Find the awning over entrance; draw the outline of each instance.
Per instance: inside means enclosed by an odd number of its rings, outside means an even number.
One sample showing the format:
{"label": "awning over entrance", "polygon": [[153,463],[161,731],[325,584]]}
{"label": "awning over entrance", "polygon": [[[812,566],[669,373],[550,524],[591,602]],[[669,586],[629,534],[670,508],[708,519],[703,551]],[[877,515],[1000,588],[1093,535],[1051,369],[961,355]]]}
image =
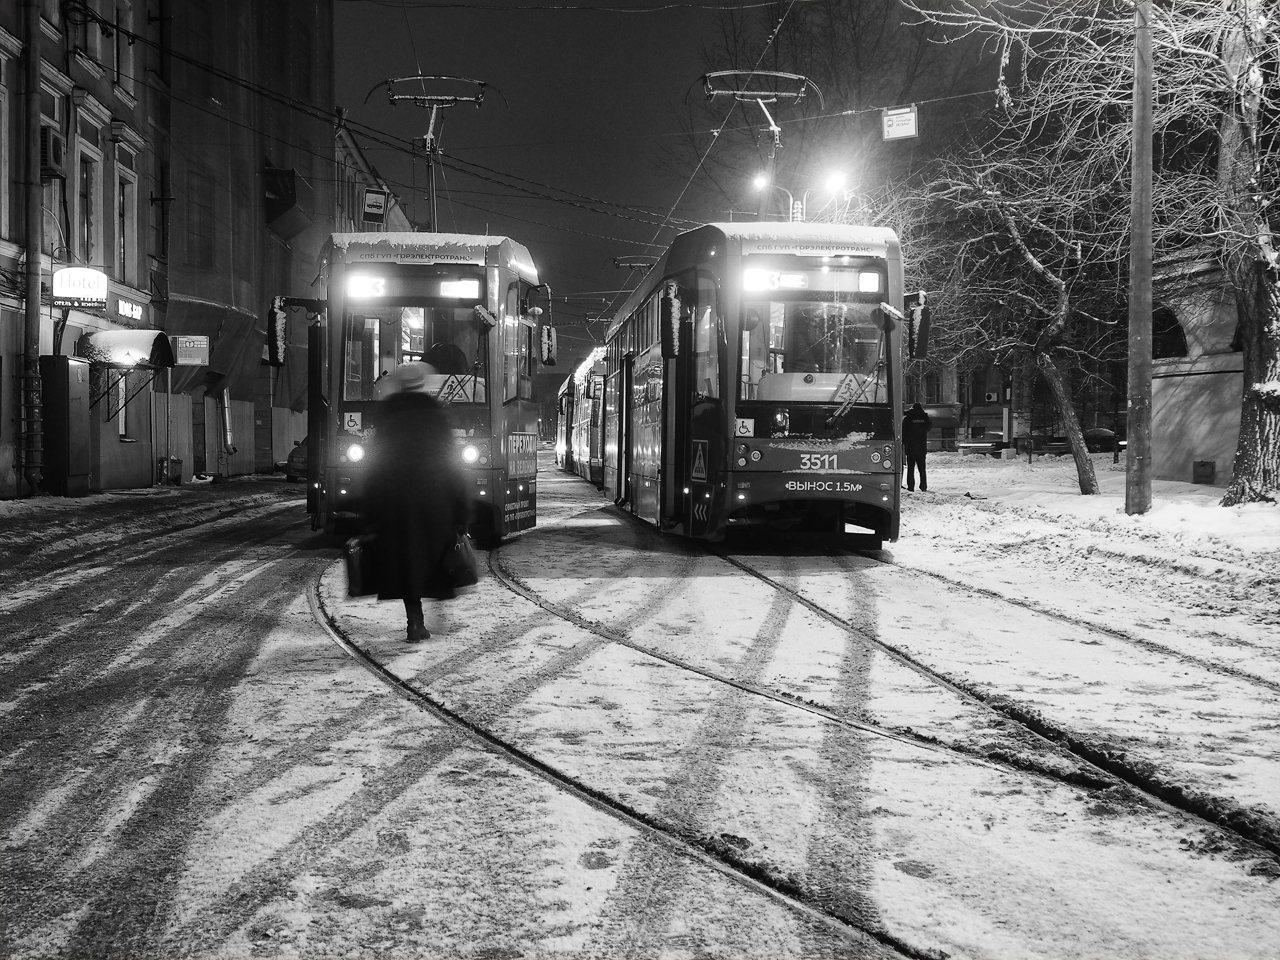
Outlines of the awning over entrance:
{"label": "awning over entrance", "polygon": [[76,355],[101,365],[118,368],[156,369],[174,366],[174,358],[169,338],[163,331],[134,329],[119,329],[87,333],[78,340],[76,346]]}

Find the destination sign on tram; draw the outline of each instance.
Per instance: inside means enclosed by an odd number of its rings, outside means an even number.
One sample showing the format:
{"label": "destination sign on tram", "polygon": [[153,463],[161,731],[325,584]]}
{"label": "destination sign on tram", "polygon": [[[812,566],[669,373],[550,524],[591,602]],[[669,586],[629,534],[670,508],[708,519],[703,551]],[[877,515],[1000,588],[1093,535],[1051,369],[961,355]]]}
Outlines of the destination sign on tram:
{"label": "destination sign on tram", "polygon": [[400,272],[371,272],[363,270],[347,274],[345,287],[348,300],[380,300],[397,301],[409,299],[480,300],[482,292],[482,283],[480,277],[463,275],[407,276]]}

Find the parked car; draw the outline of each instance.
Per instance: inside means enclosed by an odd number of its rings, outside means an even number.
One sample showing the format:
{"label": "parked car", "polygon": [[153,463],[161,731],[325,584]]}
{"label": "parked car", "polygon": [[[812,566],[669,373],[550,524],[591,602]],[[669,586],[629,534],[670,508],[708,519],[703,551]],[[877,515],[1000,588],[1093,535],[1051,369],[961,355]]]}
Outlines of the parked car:
{"label": "parked car", "polygon": [[1087,450],[1091,452],[1111,452],[1115,450],[1117,437],[1114,431],[1104,428],[1095,427],[1083,430],[1083,435]]}
{"label": "parked car", "polygon": [[308,438],[304,438],[302,441],[296,442],[286,461],[285,469],[286,479],[291,482],[304,481],[307,475],[308,465]]}

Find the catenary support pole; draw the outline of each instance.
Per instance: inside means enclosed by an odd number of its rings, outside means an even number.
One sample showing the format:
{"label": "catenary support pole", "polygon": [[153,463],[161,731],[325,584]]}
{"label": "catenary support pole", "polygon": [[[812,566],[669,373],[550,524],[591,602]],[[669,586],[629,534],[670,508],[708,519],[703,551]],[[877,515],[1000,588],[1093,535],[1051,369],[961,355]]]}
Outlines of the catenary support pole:
{"label": "catenary support pole", "polygon": [[21,376],[23,477],[31,494],[39,492],[43,482],[43,440],[42,385],[39,362],[41,315],[40,279],[42,236],[42,177],[40,165],[40,0],[26,0],[24,7],[24,115],[25,259],[23,363]]}
{"label": "catenary support pole", "polygon": [[1145,514],[1151,507],[1151,433],[1152,351],[1151,347],[1152,279],[1152,53],[1150,25],[1151,0],[1139,0],[1135,6],[1135,69],[1133,101],[1130,286],[1126,490],[1126,514]]}

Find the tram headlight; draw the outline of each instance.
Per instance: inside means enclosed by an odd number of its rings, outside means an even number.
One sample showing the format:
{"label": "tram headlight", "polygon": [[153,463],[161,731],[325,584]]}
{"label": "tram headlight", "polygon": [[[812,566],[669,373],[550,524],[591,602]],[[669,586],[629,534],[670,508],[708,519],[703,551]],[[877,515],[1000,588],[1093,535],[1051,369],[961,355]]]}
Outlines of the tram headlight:
{"label": "tram headlight", "polygon": [[347,448],[345,455],[350,462],[358,462],[362,460],[364,456],[364,452],[363,448],[360,444],[354,443]]}
{"label": "tram headlight", "polygon": [[476,440],[463,441],[459,447],[459,457],[466,466],[488,467],[491,461],[489,440]]}
{"label": "tram headlight", "polygon": [[750,455],[750,459],[754,462],[759,462],[762,456],[761,451],[757,450],[753,450]]}

